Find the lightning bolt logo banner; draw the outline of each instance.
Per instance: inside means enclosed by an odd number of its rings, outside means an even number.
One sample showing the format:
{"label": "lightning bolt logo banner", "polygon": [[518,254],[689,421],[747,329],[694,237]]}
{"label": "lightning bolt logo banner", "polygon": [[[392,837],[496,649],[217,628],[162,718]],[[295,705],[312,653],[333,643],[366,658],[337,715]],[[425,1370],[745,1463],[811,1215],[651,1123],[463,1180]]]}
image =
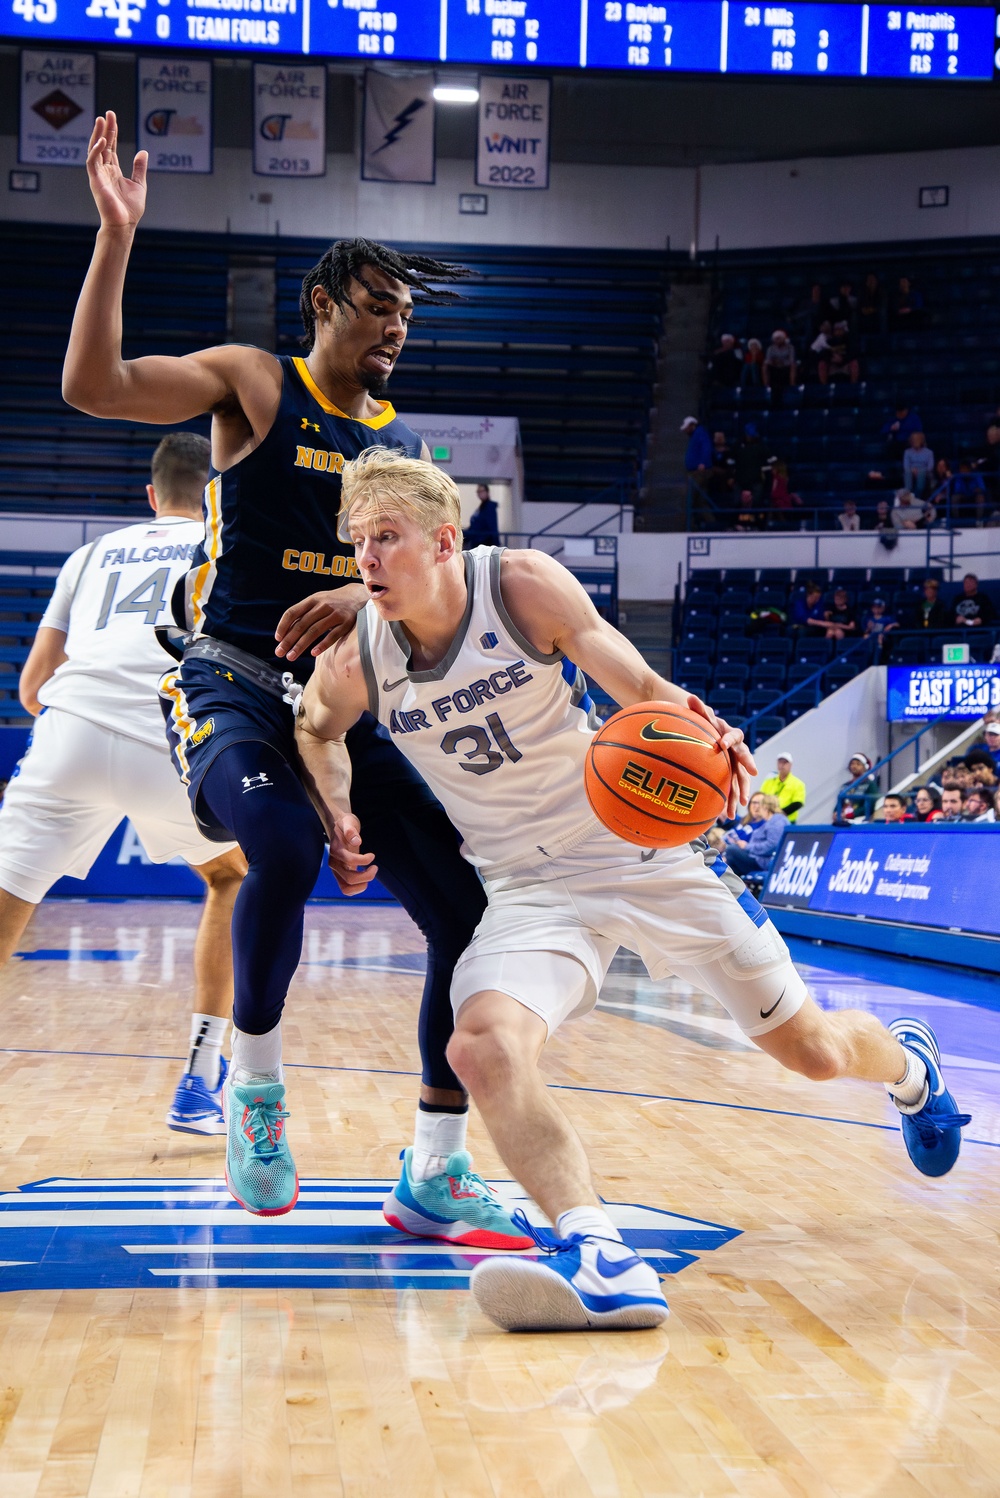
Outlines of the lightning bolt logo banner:
{"label": "lightning bolt logo banner", "polygon": [[433,184],[435,180],[435,160],[434,75],[431,70],[418,70],[402,75],[388,75],[372,69],[366,71],[361,180]]}

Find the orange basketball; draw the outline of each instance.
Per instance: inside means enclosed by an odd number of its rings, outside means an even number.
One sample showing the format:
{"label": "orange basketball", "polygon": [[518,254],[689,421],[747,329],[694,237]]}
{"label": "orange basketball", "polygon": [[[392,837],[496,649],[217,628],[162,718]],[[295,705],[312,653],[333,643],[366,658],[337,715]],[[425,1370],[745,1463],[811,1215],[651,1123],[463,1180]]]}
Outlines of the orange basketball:
{"label": "orange basketball", "polygon": [[731,782],[731,765],[717,732],[703,717],[683,706],[648,701],[625,709],[610,717],[592,741],[585,762],[585,788],[592,808],[604,826],[625,840],[643,847],[662,848],[678,846],[705,832],[726,808]]}

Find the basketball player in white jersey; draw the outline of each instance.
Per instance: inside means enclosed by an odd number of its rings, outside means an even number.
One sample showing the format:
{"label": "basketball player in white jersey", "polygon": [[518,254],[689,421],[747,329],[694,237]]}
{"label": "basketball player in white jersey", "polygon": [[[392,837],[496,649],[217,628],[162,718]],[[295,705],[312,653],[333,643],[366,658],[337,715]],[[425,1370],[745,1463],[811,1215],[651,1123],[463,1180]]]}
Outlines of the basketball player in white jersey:
{"label": "basketball player in white jersey", "polygon": [[193,433],[174,433],[164,438],[155,450],[147,493],[154,518],[109,533],[74,552],[61,570],[19,681],[21,702],[37,719],[28,750],[8,786],[0,812],[0,966],[10,959],[36,906],[61,876],[84,878],[121,818],[130,819],[150,860],[161,864],[179,855],[195,868],[208,887],[194,952],[195,992],[189,1059],[166,1120],[172,1129],[201,1134],[225,1133],[220,1094],[226,1068],[221,1053],[234,993],[230,928],[232,909],[246,866],[238,845],[209,842],[198,830],[166,745],[157,687],[168,659],[154,635],[154,625],[165,616],[173,587],[203,535],[202,498],[210,457],[209,442]]}
{"label": "basketball player in white jersey", "polygon": [[703,843],[650,852],[618,839],[594,820],[583,787],[584,758],[592,736],[575,662],[623,706],[648,701],[688,703],[720,728],[735,771],[731,803],[746,802],[753,762],[739,732],[718,721],[708,707],[651,671],[630,643],[600,618],[579,582],[545,553],[482,547],[462,556],[458,492],[448,476],[422,461],[380,448],[344,466],[341,514],[370,597],[352,636],[323,656],[300,705],[299,752],[332,843],[357,849],[359,884],[372,874],[350,806],[350,766],[343,735],[366,708],[379,718],[443,803],[486,885],[489,908],[455,971],[451,993],[457,1021],[448,1057],[480,1109],[504,1163],[557,1226],[557,1240],[538,1235],[546,1258],[498,1256],[478,1264],[470,1281],[479,1305],[497,1324],[513,1329],[654,1326],[668,1314],[656,1274],[625,1245],[598,1200],[582,1144],[544,1085],[537,1063],[546,1039],[562,1022],[591,1009],[618,946],[638,952],[654,979],[672,973],[715,996],[760,1048],[790,1069],[817,1080],[846,1076],[886,1083],[901,1108],[908,1152],[924,1174],[943,1174],[956,1159],[963,1122],[942,1082],[934,1034],[916,1021],[895,1021],[893,1034],[869,1013],[824,1013],[813,1003],[768,915],[745,890],[737,897]]}

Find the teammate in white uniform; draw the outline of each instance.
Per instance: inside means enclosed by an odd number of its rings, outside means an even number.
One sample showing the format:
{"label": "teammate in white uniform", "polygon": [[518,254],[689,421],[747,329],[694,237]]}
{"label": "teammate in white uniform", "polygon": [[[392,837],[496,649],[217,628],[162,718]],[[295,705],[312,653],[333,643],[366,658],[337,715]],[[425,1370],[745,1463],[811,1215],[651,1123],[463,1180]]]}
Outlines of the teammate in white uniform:
{"label": "teammate in white uniform", "polygon": [[28,749],[9,784],[0,811],[0,966],[11,957],[36,906],[60,877],[84,878],[121,818],[129,817],[151,861],[161,864],[179,855],[194,867],[209,888],[194,951],[195,995],[189,1059],[166,1121],[183,1132],[222,1134],[221,1085],[226,1067],[220,1054],[234,993],[229,922],[246,863],[236,844],[211,843],[200,834],[170,759],[156,686],[170,660],[155,638],[154,625],[165,616],[174,582],[188,570],[190,557],[202,537],[201,500],[209,462],[209,443],[195,434],[177,433],[165,437],[154,454],[148,495],[154,518],[107,534],[74,552],[62,568],[19,680],[21,702],[37,719]]}
{"label": "teammate in white uniform", "polygon": [[914,1127],[906,1146],[918,1169],[940,1175],[955,1162],[963,1122],[941,1080],[934,1036],[900,1020],[903,1043],[866,1012],[824,1013],[813,1003],[768,915],[702,841],[667,850],[642,851],[605,830],[588,812],[582,767],[592,733],[572,659],[624,706],[650,700],[690,704],[721,729],[735,772],[729,812],[746,800],[754,765],[740,733],[715,719],[710,708],[652,672],[628,641],[603,620],[570,572],[543,553],[480,548],[462,557],[458,493],[448,476],[417,459],[373,449],[344,468],[341,514],[371,598],[352,637],[323,656],[300,706],[299,752],[334,848],[355,847],[358,859],[355,887],[373,875],[350,804],[350,765],[342,736],[366,707],[380,719],[441,800],[485,882],[490,904],[471,944],[456,966],[451,993],[457,1021],[448,1057],[478,1105],[504,1162],[556,1225],[560,1237],[546,1259],[495,1257],[476,1266],[471,1285],[482,1310],[510,1329],[656,1326],[668,1313],[655,1273],[624,1245],[595,1193],[583,1146],[542,1081],[536,1062],[557,1025],[592,1008],[611,959],[620,944],[640,954],[654,978],[673,973],[716,996],[756,1045],[789,1068],[816,1080],[846,1076],[886,1083]]}

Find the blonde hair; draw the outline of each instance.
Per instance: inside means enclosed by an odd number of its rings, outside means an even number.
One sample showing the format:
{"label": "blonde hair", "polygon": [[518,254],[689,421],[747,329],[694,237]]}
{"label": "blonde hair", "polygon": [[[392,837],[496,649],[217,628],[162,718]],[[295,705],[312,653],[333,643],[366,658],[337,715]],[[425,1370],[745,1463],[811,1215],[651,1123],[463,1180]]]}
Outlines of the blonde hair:
{"label": "blonde hair", "polygon": [[777,797],[768,793],[758,792],[754,794],[759,796],[762,807],[773,814],[777,814],[780,810],[780,803]]}
{"label": "blonde hair", "polygon": [[409,457],[400,449],[375,446],[367,449],[343,467],[342,494],[338,520],[338,536],[348,542],[351,519],[378,517],[390,510],[410,516],[429,535],[444,523],[456,526],[456,550],[462,547],[461,508],[459,491],[449,475],[423,459]]}

